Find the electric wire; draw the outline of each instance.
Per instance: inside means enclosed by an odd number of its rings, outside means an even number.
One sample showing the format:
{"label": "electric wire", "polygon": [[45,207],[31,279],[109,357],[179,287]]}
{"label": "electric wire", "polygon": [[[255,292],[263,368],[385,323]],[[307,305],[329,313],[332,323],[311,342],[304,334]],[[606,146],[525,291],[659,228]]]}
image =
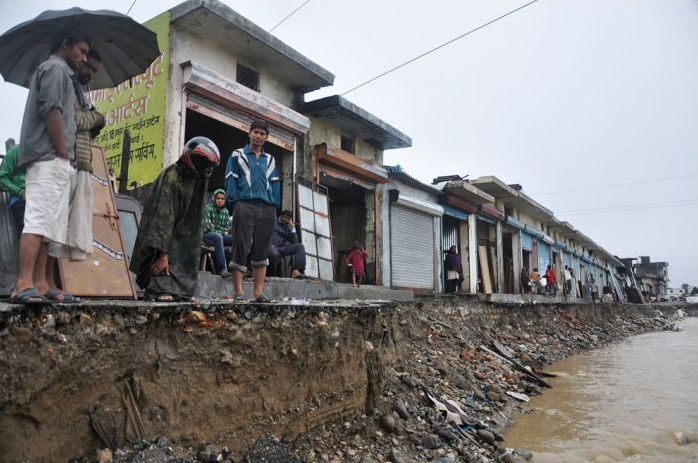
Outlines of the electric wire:
{"label": "electric wire", "polygon": [[683,203],[694,202],[698,201],[698,198],[690,198],[692,199],[678,200],[671,200],[659,202],[649,203],[642,203],[622,205],[587,208],[562,210],[558,211],[562,213],[579,212],[589,211],[604,210],[625,208],[636,207],[655,206],[659,206],[668,204]]}
{"label": "electric wire", "polygon": [[553,191],[540,193],[531,193],[531,196],[543,196],[564,193],[583,191],[589,191],[614,187],[621,186],[637,185],[642,184],[676,180],[698,177],[698,174],[691,174],[689,175],[657,178],[612,184],[584,187]]}
{"label": "electric wire", "polygon": [[341,96],[344,96],[376,80],[397,70],[430,54],[473,33],[486,27],[531,5],[539,0],[534,0],[504,14],[454,38],[433,48],[394,67],[358,85],[342,93]]}
{"label": "electric wire", "polygon": [[561,215],[570,216],[590,215],[606,213],[617,213],[637,211],[650,209],[675,207],[682,206],[686,206],[691,204],[698,203],[698,199],[692,199],[694,200],[677,201],[673,202],[641,204],[604,208],[598,208],[578,210],[572,212],[558,211],[557,213]]}
{"label": "electric wire", "polygon": [[302,8],[312,0],[306,0],[299,6],[290,13],[268,31],[269,32],[271,33],[273,31]]}
{"label": "electric wire", "polygon": [[134,6],[136,4],[137,0],[133,0],[132,4],[131,5],[125,14],[128,16],[130,12]]}

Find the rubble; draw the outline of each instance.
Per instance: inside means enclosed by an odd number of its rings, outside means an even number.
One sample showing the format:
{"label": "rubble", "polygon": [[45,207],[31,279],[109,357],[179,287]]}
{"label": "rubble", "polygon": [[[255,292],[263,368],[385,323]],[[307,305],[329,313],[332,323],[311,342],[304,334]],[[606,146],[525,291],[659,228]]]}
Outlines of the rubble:
{"label": "rubble", "polygon": [[[128,347],[143,340],[181,336],[180,348],[175,350],[162,341],[150,355],[155,355],[159,376],[170,369],[187,367],[183,361],[189,354],[194,364],[205,365],[218,375],[217,380],[235,384],[242,372],[251,384],[277,370],[281,358],[285,368],[321,354],[337,360],[337,354],[362,357],[365,371],[353,371],[356,380],[363,378],[364,407],[294,432],[286,425],[277,428],[274,423],[289,423],[328,409],[355,391],[315,394],[303,402],[248,424],[239,421],[241,410],[232,405],[214,404],[224,410],[225,424],[238,433],[237,441],[226,428],[189,426],[177,441],[159,438],[112,447],[114,463],[283,462],[331,463],[412,462],[525,462],[531,455],[524,449],[504,449],[502,433],[514,410],[526,411],[525,399],[540,393],[546,382],[542,368],[563,358],[647,331],[665,329],[674,323],[672,312],[620,308],[533,306],[498,307],[485,305],[463,309],[456,300],[449,305],[442,302],[349,308],[334,303],[308,307],[289,304],[265,308],[208,304],[205,309],[189,304],[163,307],[136,305],[137,310],[108,307],[61,308],[36,312],[0,316],[0,367],[16,365],[17,356],[26,355],[36,365],[50,365],[51,372],[64,365],[76,365],[116,344]],[[21,404],[34,400],[21,381],[31,381],[34,369],[29,364],[20,376],[0,376],[5,401]],[[142,414],[145,429],[157,425],[166,432],[174,410],[151,408]],[[96,454],[96,444],[82,462],[109,461],[107,452]],[[214,384],[215,390],[196,389],[199,398],[216,397],[221,391]],[[135,403],[143,402],[142,389],[134,378],[132,387]],[[275,389],[282,398],[287,384],[277,377]],[[129,369],[138,364],[137,358],[129,357],[124,360]],[[275,346],[271,357],[264,357],[263,346]],[[104,364],[101,374],[106,377],[110,364]],[[342,366],[333,362],[327,366],[334,371]],[[254,366],[254,358],[268,365]],[[308,378],[308,370],[298,378]]]}

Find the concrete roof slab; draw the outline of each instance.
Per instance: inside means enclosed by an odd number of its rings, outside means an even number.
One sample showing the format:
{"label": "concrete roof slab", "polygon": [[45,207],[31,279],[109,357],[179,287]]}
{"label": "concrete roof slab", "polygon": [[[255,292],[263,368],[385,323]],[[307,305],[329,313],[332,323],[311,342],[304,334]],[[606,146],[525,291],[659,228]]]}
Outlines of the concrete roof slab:
{"label": "concrete roof slab", "polygon": [[464,180],[449,181],[444,187],[444,191],[457,197],[479,204],[487,203],[492,204],[495,202],[495,197],[488,193],[473,185],[469,182]]}
{"label": "concrete roof slab", "polygon": [[291,85],[294,89],[304,92],[308,92],[334,84],[334,75],[226,5],[217,0],[188,0],[170,9],[171,23],[202,39],[215,43],[252,63],[273,63],[275,75]]}
{"label": "concrete roof slab", "polygon": [[334,95],[304,103],[303,112],[309,115],[326,121],[341,129],[343,134],[356,138],[364,139],[369,143],[382,149],[404,148],[412,146],[411,138],[394,127],[360,107],[338,95]]}

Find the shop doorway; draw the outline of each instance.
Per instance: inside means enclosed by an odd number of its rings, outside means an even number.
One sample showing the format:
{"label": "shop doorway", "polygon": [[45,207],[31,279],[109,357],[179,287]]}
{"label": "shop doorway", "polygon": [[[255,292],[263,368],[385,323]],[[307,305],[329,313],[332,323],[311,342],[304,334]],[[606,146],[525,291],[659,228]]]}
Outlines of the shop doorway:
{"label": "shop doorway", "polygon": [[512,233],[503,233],[502,237],[503,261],[504,268],[503,269],[503,278],[504,276],[503,288],[504,292],[510,294],[516,292],[514,286],[514,263],[513,256]]}
{"label": "shop doorway", "polygon": [[[351,282],[351,275],[348,268],[344,262],[345,258],[353,248],[355,240],[370,252],[374,249],[373,243],[366,243],[366,202],[365,197],[368,191],[363,188],[343,180],[328,176],[323,176],[321,184],[328,188],[333,246],[333,254],[335,269],[335,277],[338,282]],[[375,284],[375,264],[366,264],[365,284]],[[376,256],[371,256],[372,263]]]}
{"label": "shop doorway", "polygon": [[[221,163],[215,170],[209,181],[209,193],[219,188],[225,189],[225,178],[227,162],[234,150],[244,147],[249,141],[248,133],[192,110],[188,108],[186,116],[185,133],[184,141],[197,136],[203,136],[212,140],[219,149],[221,157]],[[293,154],[267,141],[264,146],[264,150],[275,158],[277,168],[280,174],[280,178],[285,180],[291,174],[285,171],[285,161]],[[281,204],[287,204],[284,200],[286,194],[292,198],[292,185],[282,180],[281,191]]]}

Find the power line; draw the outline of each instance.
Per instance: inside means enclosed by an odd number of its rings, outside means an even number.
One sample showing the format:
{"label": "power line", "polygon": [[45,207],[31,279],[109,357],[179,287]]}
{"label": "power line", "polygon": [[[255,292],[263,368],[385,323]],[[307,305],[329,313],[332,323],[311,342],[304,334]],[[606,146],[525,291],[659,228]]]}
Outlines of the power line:
{"label": "power line", "polygon": [[559,214],[563,214],[567,216],[589,215],[612,212],[617,213],[659,208],[664,208],[690,205],[688,204],[698,203],[698,199],[693,199],[691,200],[687,200],[658,203],[653,203],[619,206],[604,208],[583,209],[565,212],[566,211],[558,211]]}
{"label": "power line", "polygon": [[138,0],[133,0],[132,4],[131,5],[127,11],[126,13],[127,17],[134,6],[137,1]]}
{"label": "power line", "polygon": [[698,177],[698,174],[691,174],[680,176],[668,177],[649,179],[637,181],[603,185],[562,190],[540,193],[531,193],[531,196],[542,196],[563,193],[594,190],[622,186],[634,185],[666,181]]}
{"label": "power line", "polygon": [[567,213],[572,212],[594,211],[601,210],[635,207],[653,206],[655,205],[659,206],[668,204],[679,203],[694,202],[698,201],[698,199],[688,199],[686,200],[674,200],[651,203],[642,203],[625,205],[611,206],[589,208],[577,209],[564,210],[558,211]]}
{"label": "power line", "polygon": [[312,0],[306,0],[299,6],[291,12],[278,23],[270,29],[269,30],[270,33],[282,24],[288,19],[292,16],[298,11],[311,1]]}
{"label": "power line", "polygon": [[525,8],[538,1],[539,0],[533,0],[494,19],[454,38],[423,53],[400,64],[364,82],[348,90],[341,94],[341,97],[368,84],[407,65],[420,59],[442,48],[467,36],[496,22]]}

